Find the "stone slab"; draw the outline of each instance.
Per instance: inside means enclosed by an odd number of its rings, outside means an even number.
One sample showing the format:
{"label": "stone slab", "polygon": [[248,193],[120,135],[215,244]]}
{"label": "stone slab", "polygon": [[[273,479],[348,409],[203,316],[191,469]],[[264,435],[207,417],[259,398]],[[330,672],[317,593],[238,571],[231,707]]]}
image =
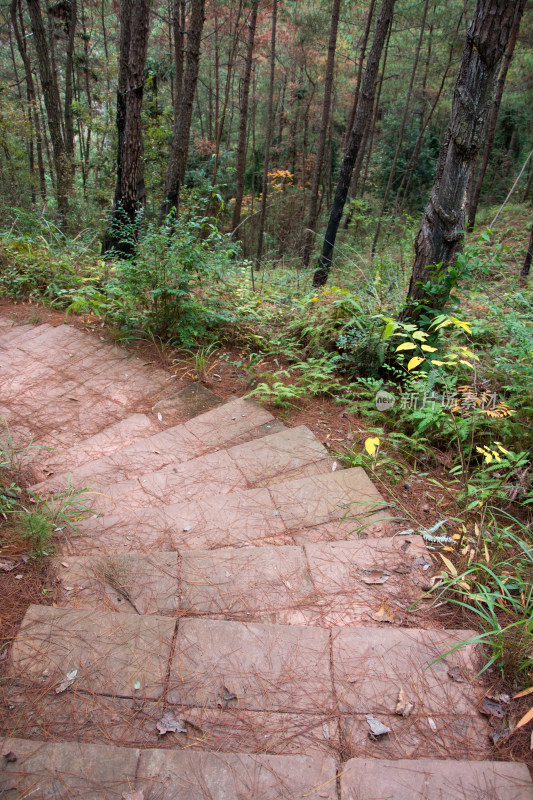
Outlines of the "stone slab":
{"label": "stone slab", "polygon": [[[77,690],[121,696],[135,696],[136,690],[149,699],[156,699],[162,696],[174,631],[174,619],[156,616],[144,617],[136,614],[102,613],[89,609],[65,609],[46,606],[29,606],[11,651],[12,667],[17,674],[45,686],[59,685],[69,671],[78,670],[75,681]],[[140,685],[139,691],[134,688],[137,681]]]}
{"label": "stone slab", "polygon": [[483,761],[476,762],[426,759],[411,761],[397,761],[362,759],[352,759],[344,766],[341,778],[341,800],[384,800],[478,800],[533,800],[533,788],[526,764]]}
{"label": "stone slab", "polygon": [[215,408],[185,423],[185,428],[209,448],[220,447],[252,429],[273,421],[273,416],[256,403],[238,398]]}
{"label": "stone slab", "polygon": [[63,531],[67,538],[63,551],[71,555],[102,554],[124,553],[134,551],[170,551],[176,549],[172,544],[173,522],[161,507],[135,509],[127,514],[108,515],[101,517],[90,517],[76,522],[76,530]]}
{"label": "stone slab", "polygon": [[167,700],[174,704],[224,709],[226,705],[250,711],[287,711],[313,714],[330,712],[334,703],[330,670],[329,633],[321,629],[199,619],[185,619],[180,621],[175,652],[172,662]]}
{"label": "stone slab", "polygon": [[[428,630],[397,628],[382,623],[381,628],[347,628],[333,629],[333,667],[335,684],[339,699],[339,709],[345,712],[365,714],[394,714],[401,689],[407,700],[413,704],[417,714],[450,716],[456,714],[476,715],[477,699],[473,681],[476,671],[476,653],[473,645],[462,647],[436,661],[460,642],[475,636],[474,631]],[[456,671],[461,676],[461,683],[454,676]]]}
{"label": "stone slab", "polygon": [[346,517],[360,517],[376,511],[385,504],[381,496],[362,468],[355,468],[344,470],[288,482],[271,487],[271,494],[288,528],[302,528]]}
{"label": "stone slab", "polygon": [[160,800],[239,800],[246,798],[257,800],[293,800],[306,797],[316,800],[320,797],[332,800],[337,798],[335,780],[336,772],[334,759],[320,757],[253,755],[149,750],[142,752],[139,765],[137,787],[143,791],[145,797],[156,797]]}
{"label": "stone slab", "polygon": [[306,603],[313,590],[307,571],[307,567],[303,549],[296,547],[263,546],[259,547],[227,548],[220,550],[183,552],[181,568],[181,610],[188,614],[217,615],[235,619],[257,619],[259,614],[277,612],[282,609],[297,607]]}
{"label": "stone slab", "polygon": [[69,557],[57,562],[56,567],[61,584],[59,601],[61,605],[77,608],[89,606],[102,611],[111,611],[130,614],[136,610],[143,615],[176,613],[178,605],[178,554],[174,552],[166,553],[118,553],[113,555],[98,557]]}
{"label": "stone slab", "polygon": [[118,748],[95,744],[82,744],[74,742],[46,743],[5,738],[2,743],[2,753],[12,752],[17,760],[8,761],[0,755],[0,796],[7,799],[38,798],[42,800],[118,800],[134,786],[139,753],[136,749]]}
{"label": "stone slab", "polygon": [[185,422],[220,405],[224,400],[207,388],[202,383],[196,382],[185,387],[179,391],[161,400],[153,406],[152,411],[161,423],[167,425],[174,425]]}

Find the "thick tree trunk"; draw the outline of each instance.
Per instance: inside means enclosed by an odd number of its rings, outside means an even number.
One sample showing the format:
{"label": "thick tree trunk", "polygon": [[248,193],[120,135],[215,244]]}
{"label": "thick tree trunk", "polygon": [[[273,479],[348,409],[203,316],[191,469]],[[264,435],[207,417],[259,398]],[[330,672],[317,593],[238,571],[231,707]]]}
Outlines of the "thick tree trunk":
{"label": "thick tree trunk", "polygon": [[495,137],[498,116],[509,66],[512,60],[521,21],[527,0],[520,0],[516,7],[516,13],[510,37],[502,64],[491,114],[481,162],[476,181],[469,200],[467,217],[468,221],[468,230],[473,230],[482,187]]}
{"label": "thick tree trunk", "polygon": [[258,237],[256,258],[258,263],[262,260],[263,241],[266,219],[266,213],[268,190],[268,176],[270,160],[270,153],[272,141],[273,123],[274,93],[276,46],[277,16],[277,0],[273,0],[272,15],[270,66],[268,109],[267,125],[265,147],[263,173],[263,180],[261,200]]}
{"label": "thick tree trunk", "polygon": [[405,103],[399,130],[397,134],[397,144],[388,178],[372,244],[371,253],[373,259],[376,250],[380,232],[382,219],[387,205],[402,145],[405,128],[419,59],[425,29],[429,0],[425,0],[419,36],[418,40]]}
{"label": "thick tree trunk", "polygon": [[232,230],[236,231],[240,223],[241,214],[244,191],[244,184],[246,164],[246,143],[250,88],[255,37],[259,0],[252,0],[252,4],[248,24],[248,34],[241,96],[236,166],[236,194],[232,220]]}
{"label": "thick tree trunk", "polygon": [[174,132],[165,182],[165,200],[162,207],[162,213],[165,217],[174,209],[178,212],[180,191],[184,181],[187,159],[193,106],[198,77],[201,38],[204,22],[204,14],[205,0],[192,0],[188,30],[186,54],[186,61],[181,102],[178,116],[174,120]]}
{"label": "thick tree trunk", "polygon": [[[447,300],[451,286],[449,281],[443,280],[454,263],[461,248],[464,235],[466,196],[471,168],[482,145],[486,124],[491,109],[494,88],[499,66],[509,40],[517,7],[523,0],[477,0],[474,16],[467,33],[461,68],[454,91],[451,114],[438,160],[435,181],[421,226],[415,242],[415,259],[407,297],[407,304],[403,317],[416,318],[421,309],[420,301],[439,309]],[[428,293],[428,283],[432,286]]]}
{"label": "thick tree trunk", "polygon": [[68,34],[65,67],[64,123],[65,131],[65,145],[72,168],[74,168],[74,124],[73,101],[73,68],[75,37],[77,22],[77,4],[76,0],[70,0],[70,13],[67,30]]}
{"label": "thick tree trunk", "polygon": [[58,211],[64,223],[69,209],[69,201],[72,185],[72,170],[69,156],[62,133],[61,104],[57,85],[52,68],[51,55],[49,49],[41,12],[40,0],[27,0],[35,48],[38,60],[40,78],[48,121],[48,125],[52,146],[54,169],[56,180],[56,194]]}
{"label": "thick tree trunk", "polygon": [[182,96],[185,34],[186,4],[185,0],[174,0],[173,13],[174,51],[174,64],[175,68],[173,101],[174,119],[176,119],[180,112]]}
{"label": "thick tree trunk", "polygon": [[521,271],[520,276],[524,280],[528,278],[530,271],[531,264],[533,256],[533,227],[532,227],[529,241],[528,248],[523,266]]}
{"label": "thick tree trunk", "polygon": [[320,182],[323,166],[327,135],[329,124],[331,105],[331,99],[335,67],[335,57],[341,0],[333,0],[332,5],[329,41],[324,86],[324,93],[321,124],[315,159],[309,204],[307,223],[305,234],[302,261],[302,267],[308,267],[314,243],[314,236],[318,215],[318,197]]}
{"label": "thick tree trunk", "polygon": [[364,138],[365,130],[371,120],[380,59],[392,18],[395,0],[383,0],[376,25],[374,39],[368,60],[362,85],[360,98],[353,126],[345,153],[335,194],[321,254],[314,274],[313,285],[318,288],[326,283],[331,267],[335,241],[349,189],[354,165]]}
{"label": "thick tree trunk", "polygon": [[376,0],[371,0],[370,6],[367,15],[367,19],[359,56],[359,60],[357,72],[356,87],[354,97],[347,124],[346,129],[344,145],[344,150],[348,145],[349,139],[355,118],[359,97],[363,73],[364,63],[366,54],[366,50],[371,29],[372,22]]}
{"label": "thick tree trunk", "polygon": [[120,21],[121,27],[116,121],[118,136],[117,161],[117,178],[114,204],[110,227],[103,246],[104,252],[111,249],[129,256],[133,251],[133,242],[130,233],[125,235],[120,229],[121,224],[134,224],[140,204],[144,198],[142,159],[142,138],[141,117],[144,88],[144,75],[149,33],[150,11],[150,0],[122,0]]}

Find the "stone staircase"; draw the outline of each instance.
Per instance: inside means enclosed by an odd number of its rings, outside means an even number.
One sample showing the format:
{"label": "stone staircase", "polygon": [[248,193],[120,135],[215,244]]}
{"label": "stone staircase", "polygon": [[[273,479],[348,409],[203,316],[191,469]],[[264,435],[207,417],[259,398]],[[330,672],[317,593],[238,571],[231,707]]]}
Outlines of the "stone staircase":
{"label": "stone staircase", "polygon": [[201,414],[201,391],[191,405],[164,372],[93,336],[66,325],[16,325],[0,317],[0,416],[6,418],[17,442],[32,437],[43,449],[33,469],[37,493],[88,487],[92,514],[69,531],[56,565],[61,584],[55,606],[30,606],[12,648],[3,694],[0,797],[96,800],[298,800],[303,797],[347,800],[532,800],[533,788],[525,765],[490,761],[489,727],[478,711],[484,690],[474,679],[479,661],[469,645],[438,659],[472,632],[431,629],[426,614],[409,610],[427,586],[434,562],[421,537],[398,535],[382,497],[361,468],[343,470],[305,426],[287,429],[263,408],[241,399],[205,401],[210,409]]}

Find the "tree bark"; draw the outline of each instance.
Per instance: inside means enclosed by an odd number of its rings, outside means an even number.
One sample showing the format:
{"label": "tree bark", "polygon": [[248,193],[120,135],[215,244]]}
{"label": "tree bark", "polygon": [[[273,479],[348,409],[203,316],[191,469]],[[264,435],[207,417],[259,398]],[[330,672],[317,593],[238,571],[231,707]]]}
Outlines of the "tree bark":
{"label": "tree bark", "polygon": [[34,44],[37,55],[41,85],[43,93],[52,147],[54,170],[56,178],[56,194],[58,211],[64,224],[69,210],[69,199],[72,187],[72,170],[69,156],[62,133],[61,105],[58,88],[52,69],[51,55],[49,50],[40,7],[40,0],[27,0],[28,7],[33,36]]}
{"label": "tree bark", "polygon": [[144,74],[149,34],[150,12],[150,0],[122,0],[121,5],[119,59],[119,73],[116,120],[118,136],[117,159],[117,176],[114,205],[109,229],[103,245],[104,252],[112,249],[127,256],[132,254],[134,245],[130,234],[125,235],[120,229],[121,224],[135,224],[138,209],[144,198],[142,159],[142,138],[141,117],[144,89]]}
{"label": "tree bark", "polygon": [[509,40],[517,7],[523,0],[477,0],[473,18],[467,32],[461,67],[455,88],[450,118],[438,159],[435,180],[420,230],[415,241],[415,258],[403,318],[415,318],[421,313],[421,303],[440,309],[447,301],[451,287],[448,273],[461,249],[464,233],[466,197],[471,166],[474,162],[482,145],[486,124],[491,108],[494,88],[499,66]]}
{"label": "tree bark", "polygon": [[69,159],[73,170],[74,166],[74,125],[73,102],[73,66],[76,28],[77,22],[77,4],[76,0],[69,0],[70,6],[70,13],[67,30],[68,34],[65,67],[65,82],[64,111],[65,145]]}
{"label": "tree bark", "polygon": [[322,116],[314,166],[309,204],[308,215],[303,248],[302,268],[308,267],[314,243],[314,236],[318,215],[318,197],[320,181],[323,167],[325,149],[331,109],[331,99],[335,68],[335,57],[341,0],[333,0],[332,5],[330,30],[325,77]]}
{"label": "tree bark", "polygon": [[528,278],[530,271],[531,264],[533,256],[533,227],[532,227],[529,241],[528,248],[523,266],[521,271],[520,276],[524,280]]}
{"label": "tree bark", "polygon": [[513,56],[521,21],[527,0],[520,0],[516,7],[516,13],[510,37],[503,61],[498,81],[483,152],[482,159],[476,181],[469,200],[467,217],[468,221],[467,229],[471,231],[474,227],[481,191],[494,141],[499,111],[509,67]]}
{"label": "tree bark", "polygon": [[355,94],[346,128],[344,147],[346,149],[355,118],[359,97],[367,46],[370,33],[376,0],[371,0],[370,6],[367,15],[367,19],[362,41],[357,74]]}
{"label": "tree bark", "polygon": [[429,0],[425,0],[419,36],[418,40],[405,103],[399,130],[397,134],[397,144],[388,178],[372,244],[371,253],[372,258],[374,257],[376,250],[380,232],[382,219],[385,212],[395,173],[398,160],[403,142],[403,138],[417,69],[425,29]]}
{"label": "tree bark", "polygon": [[186,4],[185,0],[174,0],[173,13],[174,53],[174,67],[175,65],[173,108],[174,108],[174,119],[176,119],[180,112],[183,86],[183,76],[185,35],[186,15]]}
{"label": "tree bark", "polygon": [[259,221],[259,227],[256,259],[258,264],[262,257],[264,231],[265,229],[267,200],[268,190],[268,175],[269,169],[273,127],[274,90],[276,47],[277,9],[277,0],[273,0],[272,15],[270,66],[269,92],[267,125],[265,147],[263,173],[263,181]]}
{"label": "tree bark", "polygon": [[380,60],[383,48],[391,22],[395,0],[383,0],[376,24],[374,39],[367,63],[357,110],[349,141],[345,153],[334,198],[321,254],[314,275],[313,284],[316,288],[322,286],[326,283],[332,264],[332,259],[337,233],[350,185],[351,177],[354,165],[365,134],[365,130],[371,119]]}
{"label": "tree bark", "polygon": [[246,143],[249,100],[253,57],[259,0],[252,0],[252,5],[248,22],[248,32],[243,81],[241,95],[239,125],[236,165],[236,194],[232,220],[232,230],[236,231],[240,223],[242,204],[244,193],[244,184],[246,164]]}
{"label": "tree bark", "polygon": [[178,116],[174,120],[174,132],[165,182],[165,198],[162,208],[162,216],[167,216],[173,208],[178,213],[180,191],[184,181],[187,159],[193,106],[198,77],[201,39],[204,22],[204,14],[205,0],[192,0],[187,39],[186,61],[181,102]]}

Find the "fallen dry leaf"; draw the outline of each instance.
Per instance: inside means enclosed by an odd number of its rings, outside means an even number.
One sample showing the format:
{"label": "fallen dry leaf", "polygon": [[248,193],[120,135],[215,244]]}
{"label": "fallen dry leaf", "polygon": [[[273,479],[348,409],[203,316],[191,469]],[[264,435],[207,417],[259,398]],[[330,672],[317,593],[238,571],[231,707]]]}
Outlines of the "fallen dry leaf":
{"label": "fallen dry leaf", "polygon": [[184,720],[175,718],[171,712],[165,712],[161,720],[156,725],[159,735],[163,735],[170,732],[184,733],[188,732],[185,726]]}
{"label": "fallen dry leaf", "polygon": [[0,570],[5,572],[9,572],[13,570],[16,566],[16,562],[14,562],[6,560],[0,560]]}
{"label": "fallen dry leaf", "polygon": [[381,604],[377,612],[373,613],[371,616],[372,620],[382,623],[392,623],[394,620],[394,614],[390,610],[388,604],[385,599]]}
{"label": "fallen dry leaf", "polygon": [[57,693],[61,693],[65,691],[68,687],[72,685],[75,680],[77,676],[78,670],[74,669],[66,674],[65,678],[61,682],[56,688],[55,691]]}
{"label": "fallen dry leaf", "polygon": [[414,704],[409,701],[402,688],[400,688],[398,695],[398,699],[397,704],[395,709],[395,713],[400,716],[408,717],[414,709]]}
{"label": "fallen dry leaf", "polygon": [[369,737],[373,739],[377,739],[388,734],[393,731],[387,726],[372,715],[367,713],[366,720],[368,725],[370,729]]}

